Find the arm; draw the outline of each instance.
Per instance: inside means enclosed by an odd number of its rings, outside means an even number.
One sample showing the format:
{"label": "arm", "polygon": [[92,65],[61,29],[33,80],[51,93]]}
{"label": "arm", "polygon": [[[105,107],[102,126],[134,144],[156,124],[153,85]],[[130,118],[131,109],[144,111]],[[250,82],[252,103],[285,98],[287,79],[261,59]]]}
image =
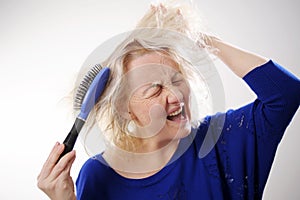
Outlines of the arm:
{"label": "arm", "polygon": [[[240,194],[247,195],[248,199],[261,198],[275,155],[277,147],[284,133],[286,128],[291,121],[300,104],[300,83],[299,79],[277,64],[262,57],[235,47],[214,37],[209,37],[210,46],[217,49],[216,56],[222,60],[226,65],[240,77],[243,78],[250,87],[257,95],[257,99],[252,103],[237,110],[231,110],[226,113],[226,122],[223,127],[226,133],[222,135],[222,141],[226,141],[226,146],[219,142],[218,147],[221,156],[225,154],[222,161],[224,167],[234,180],[234,183],[229,186],[232,196],[237,195],[236,191],[239,190]],[[240,185],[248,187],[240,189]]]}
{"label": "arm", "polygon": [[275,63],[270,61],[265,64],[251,71],[243,78],[246,82],[256,94],[257,98],[254,102],[236,110],[231,110],[226,113],[226,122],[224,125],[226,133],[223,136],[222,140],[227,142],[226,145],[219,144],[220,149],[225,148],[226,155],[222,161],[230,173],[235,179],[235,184],[230,186],[231,194],[236,194],[236,189],[242,185],[246,185],[247,189],[241,191],[241,193],[248,196],[248,199],[260,199],[262,195],[265,186],[275,155],[278,145],[288,125],[291,121],[300,104],[300,81],[294,76]]}
{"label": "arm", "polygon": [[[204,40],[206,44],[216,50],[215,55],[227,65],[235,74],[244,79],[255,93],[257,94],[259,102],[263,105],[261,108],[263,113],[264,119],[263,121],[267,121],[270,127],[276,128],[285,129],[299,106],[300,96],[300,84],[299,79],[277,64],[270,61],[266,58],[234,46],[216,37],[212,36],[204,35]],[[259,76],[255,75],[254,78],[252,74],[260,74]]]}
{"label": "arm", "polygon": [[216,48],[217,50],[214,54],[221,60],[238,76],[242,78],[249,72],[255,68],[259,66],[260,66],[268,61],[267,59],[263,57],[250,52],[249,52],[225,42],[220,39],[213,36],[207,36],[206,43],[213,48]]}

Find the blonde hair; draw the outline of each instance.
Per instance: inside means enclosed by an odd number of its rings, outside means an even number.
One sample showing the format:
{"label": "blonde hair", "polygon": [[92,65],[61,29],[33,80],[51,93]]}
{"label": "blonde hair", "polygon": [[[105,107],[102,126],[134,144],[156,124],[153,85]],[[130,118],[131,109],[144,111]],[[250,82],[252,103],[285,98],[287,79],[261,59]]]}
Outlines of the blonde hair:
{"label": "blonde hair", "polygon": [[176,4],[171,1],[167,4],[151,5],[151,7],[144,16],[138,23],[136,27],[128,36],[101,65],[109,67],[111,70],[110,79],[104,92],[88,119],[90,126],[97,124],[108,140],[112,142],[119,147],[128,151],[134,151],[140,143],[140,139],[132,136],[128,132],[128,125],[131,119],[126,115],[127,107],[118,107],[122,102],[126,102],[128,95],[124,90],[126,86],[123,83],[122,77],[126,72],[126,65],[132,60],[138,56],[153,52],[161,53],[170,57],[178,66],[181,72],[188,82],[190,86],[193,84],[197,85],[197,88],[190,87],[194,92],[197,97],[196,104],[199,113],[192,113],[192,123],[193,127],[197,127],[200,122],[200,118],[207,114],[207,96],[209,95],[204,82],[199,75],[196,66],[207,64],[209,59],[207,52],[204,48],[206,45],[201,33],[200,21],[191,5]]}

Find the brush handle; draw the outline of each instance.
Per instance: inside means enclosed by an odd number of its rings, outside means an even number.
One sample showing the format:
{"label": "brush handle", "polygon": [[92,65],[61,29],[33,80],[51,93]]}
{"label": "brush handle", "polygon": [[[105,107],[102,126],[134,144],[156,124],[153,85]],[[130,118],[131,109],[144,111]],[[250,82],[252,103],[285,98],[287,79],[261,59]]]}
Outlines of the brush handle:
{"label": "brush handle", "polygon": [[57,161],[57,162],[66,154],[72,150],[74,146],[78,136],[85,122],[85,121],[77,117],[74,123],[72,128],[69,133],[65,139],[63,143],[65,146],[64,150],[61,154]]}

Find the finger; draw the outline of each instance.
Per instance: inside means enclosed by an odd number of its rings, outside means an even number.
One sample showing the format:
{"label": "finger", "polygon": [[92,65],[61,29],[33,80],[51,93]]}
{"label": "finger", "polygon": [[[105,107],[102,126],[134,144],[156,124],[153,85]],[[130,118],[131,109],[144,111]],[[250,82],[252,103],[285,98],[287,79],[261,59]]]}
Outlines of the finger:
{"label": "finger", "polygon": [[49,176],[49,180],[55,180],[61,173],[67,169],[68,164],[72,161],[71,166],[73,162],[72,160],[76,159],[75,158],[75,151],[72,151],[68,153],[63,157],[59,160],[59,161],[54,167],[51,174]]}
{"label": "finger", "polygon": [[58,183],[60,181],[67,183],[70,188],[72,188],[72,189],[74,193],[74,182],[70,174],[71,169],[72,165],[74,162],[76,158],[76,154],[69,162],[66,167],[58,177],[57,179]]}
{"label": "finger", "polygon": [[74,154],[75,154],[73,158],[69,161],[65,169],[62,173],[66,173],[69,177],[70,175],[71,168],[76,158],[76,153],[74,150]]}
{"label": "finger", "polygon": [[53,168],[55,164],[56,163],[52,161],[56,159],[54,158],[57,157],[57,153],[59,156],[60,154],[59,152],[63,151],[63,147],[57,142],[56,143],[52,149],[48,157],[43,166],[39,176],[37,177],[40,178],[44,178],[48,176],[51,172],[51,171]]}
{"label": "finger", "polygon": [[61,154],[64,150],[65,146],[64,144],[59,144],[56,150],[49,159],[48,162],[54,166],[55,165],[56,165],[58,159]]}

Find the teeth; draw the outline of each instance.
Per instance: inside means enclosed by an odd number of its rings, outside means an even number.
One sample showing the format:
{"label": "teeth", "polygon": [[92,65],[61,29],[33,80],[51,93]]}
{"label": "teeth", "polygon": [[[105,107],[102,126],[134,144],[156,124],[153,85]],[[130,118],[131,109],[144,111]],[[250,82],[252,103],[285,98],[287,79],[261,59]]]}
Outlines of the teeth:
{"label": "teeth", "polygon": [[168,116],[173,116],[177,115],[182,112],[182,107],[180,107],[180,109],[169,114]]}

